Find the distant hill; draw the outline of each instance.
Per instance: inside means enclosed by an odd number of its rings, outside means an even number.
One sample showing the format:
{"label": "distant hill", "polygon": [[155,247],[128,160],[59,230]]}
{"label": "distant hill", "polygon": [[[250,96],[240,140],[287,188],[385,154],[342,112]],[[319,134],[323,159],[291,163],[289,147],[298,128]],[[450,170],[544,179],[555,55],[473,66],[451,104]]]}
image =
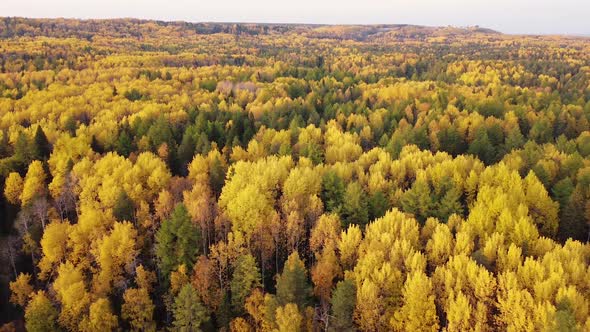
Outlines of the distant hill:
{"label": "distant hill", "polygon": [[239,35],[244,34],[248,35],[271,34],[278,33],[282,34],[291,33],[304,34],[310,38],[348,39],[362,41],[385,37],[420,39],[430,37],[453,36],[473,34],[500,34],[499,32],[489,29],[477,27],[460,28],[456,27],[432,27],[402,24],[360,25],[329,25],[295,24],[241,23],[216,23],[206,22],[196,23],[175,21],[173,22],[135,19],[94,19],[88,20],[66,19],[37,19],[14,17],[2,17],[0,21],[0,38],[8,38],[22,36],[42,36],[62,38],[72,37],[89,39],[97,35],[108,35],[113,37],[124,38],[134,37],[141,38],[151,34],[154,26],[169,27],[178,32],[205,34],[225,33]]}
{"label": "distant hill", "polygon": [[310,33],[310,37],[329,38],[335,38],[361,40],[369,40],[386,36],[416,39],[423,39],[429,37],[451,36],[475,34],[493,34],[497,35],[502,33],[493,30],[477,27],[460,28],[456,27],[433,27],[414,25],[398,24],[400,25],[332,25],[327,25],[314,28]]}

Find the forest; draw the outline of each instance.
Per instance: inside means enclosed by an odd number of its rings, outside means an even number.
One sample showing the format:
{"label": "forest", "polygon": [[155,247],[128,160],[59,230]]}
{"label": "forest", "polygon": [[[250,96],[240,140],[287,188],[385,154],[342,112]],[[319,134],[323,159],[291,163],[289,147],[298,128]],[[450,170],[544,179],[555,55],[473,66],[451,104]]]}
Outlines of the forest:
{"label": "forest", "polygon": [[351,26],[166,22],[130,19],[100,20],[1,18],[0,26],[0,331],[290,331],[590,331],[590,37],[509,35],[479,27],[464,28],[399,25]]}

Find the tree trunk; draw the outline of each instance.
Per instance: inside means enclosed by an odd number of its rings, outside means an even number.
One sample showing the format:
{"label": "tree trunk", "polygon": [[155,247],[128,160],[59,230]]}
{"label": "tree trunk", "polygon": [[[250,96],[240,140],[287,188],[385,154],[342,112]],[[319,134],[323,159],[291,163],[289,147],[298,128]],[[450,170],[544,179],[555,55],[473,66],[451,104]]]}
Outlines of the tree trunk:
{"label": "tree trunk", "polygon": [[10,241],[7,241],[8,250],[11,264],[12,266],[15,277],[16,278],[18,277],[17,272],[15,264],[14,256],[12,252],[12,247]]}

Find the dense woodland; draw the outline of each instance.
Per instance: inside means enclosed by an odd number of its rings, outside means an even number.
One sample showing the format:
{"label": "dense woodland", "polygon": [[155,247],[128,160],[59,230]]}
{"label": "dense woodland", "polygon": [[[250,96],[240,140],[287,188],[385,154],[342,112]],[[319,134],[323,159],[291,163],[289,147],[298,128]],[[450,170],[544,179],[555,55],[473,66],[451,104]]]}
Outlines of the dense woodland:
{"label": "dense woodland", "polygon": [[217,24],[123,20],[88,21],[0,18],[0,323],[2,331],[157,331],[590,331],[590,38],[506,35],[482,28],[435,28],[399,25],[348,26]]}

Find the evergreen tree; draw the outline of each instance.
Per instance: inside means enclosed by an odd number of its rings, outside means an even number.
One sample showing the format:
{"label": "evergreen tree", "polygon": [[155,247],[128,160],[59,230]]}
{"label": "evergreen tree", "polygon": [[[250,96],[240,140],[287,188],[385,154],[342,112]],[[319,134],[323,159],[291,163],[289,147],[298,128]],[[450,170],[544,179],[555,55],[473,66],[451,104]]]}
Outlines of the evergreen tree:
{"label": "evergreen tree", "polygon": [[177,331],[186,332],[200,331],[200,327],[202,323],[208,321],[209,319],[206,309],[202,304],[197,293],[191,284],[189,283],[184,285],[174,300],[173,309],[174,320],[173,325]]}
{"label": "evergreen tree", "polygon": [[552,193],[553,199],[557,201],[560,205],[560,213],[562,216],[565,209],[567,205],[574,190],[574,185],[570,177],[566,177],[566,178],[559,181],[554,185],[551,191]]}
{"label": "evergreen tree", "polygon": [[171,271],[181,264],[185,264],[189,270],[191,269],[196,258],[201,243],[199,227],[192,224],[187,210],[183,203],[179,203],[175,208],[169,219],[164,221],[161,226],[156,235],[156,253],[158,260],[158,266],[167,281]]}
{"label": "evergreen tree", "polygon": [[521,132],[519,127],[517,127],[510,131],[509,131],[506,137],[505,142],[504,150],[507,151],[512,151],[512,150],[521,148],[524,144],[525,143],[525,139]]}
{"label": "evergreen tree", "polygon": [[469,145],[468,153],[477,156],[481,160],[487,165],[491,164],[495,161],[496,157],[496,153],[495,149],[490,140],[485,128],[481,128],[476,132],[476,137],[473,142]]}
{"label": "evergreen tree", "polygon": [[100,154],[102,154],[106,151],[105,150],[102,144],[98,141],[94,135],[93,134],[91,141],[91,149],[96,152]]}
{"label": "evergreen tree", "polygon": [[232,317],[231,304],[230,298],[227,292],[224,292],[220,301],[220,303],[215,312],[215,317],[217,329],[221,330],[228,327],[230,323]]}
{"label": "evergreen tree", "polygon": [[175,142],[174,141],[172,129],[168,120],[162,114],[148,130],[147,135],[151,144],[152,148],[158,148],[161,144],[166,143],[170,149],[172,148]]}
{"label": "evergreen tree", "polygon": [[193,127],[190,127],[185,130],[181,143],[178,148],[178,154],[177,152],[179,164],[182,169],[182,174],[186,175],[186,170],[187,166],[191,161],[195,155],[196,141],[193,130],[190,129]]}
{"label": "evergreen tree", "polygon": [[24,132],[20,132],[15,143],[14,150],[14,158],[24,166],[28,165],[32,160],[36,158],[34,150],[28,137]]}
{"label": "evergreen tree", "polygon": [[390,204],[386,196],[380,190],[369,197],[368,205],[369,221],[378,218],[382,217],[390,207]]}
{"label": "evergreen tree", "polygon": [[401,204],[404,211],[414,214],[419,221],[424,222],[431,214],[435,203],[434,203],[430,193],[432,192],[426,180],[421,179],[417,179],[412,186],[412,188],[406,191],[401,198]]}
{"label": "evergreen tree", "polygon": [[48,159],[51,152],[51,145],[48,140],[41,126],[37,126],[36,133],[35,131],[34,141],[33,154],[36,159],[44,160]]}
{"label": "evergreen tree", "polygon": [[460,201],[461,197],[461,192],[453,186],[443,194],[441,198],[436,199],[435,208],[435,213],[432,214],[440,220],[446,222],[449,217],[453,214],[463,215],[463,207]]}
{"label": "evergreen tree", "polygon": [[195,149],[196,153],[202,154],[206,154],[210,151],[211,147],[211,144],[206,133],[202,131],[199,135],[195,145]]}
{"label": "evergreen tree", "polygon": [[586,241],[588,237],[589,226],[586,220],[586,208],[584,196],[581,189],[577,188],[573,193],[564,211],[558,227],[558,238],[563,242],[570,238],[577,240]]}
{"label": "evergreen tree", "polygon": [[440,146],[440,151],[445,151],[449,153],[454,156],[464,153],[466,148],[466,144],[458,131],[452,126],[450,126],[441,130],[437,135]]}
{"label": "evergreen tree", "polygon": [[301,156],[309,158],[315,165],[320,164],[324,161],[324,157],[322,149],[316,143],[312,142],[310,142],[301,149],[300,154]]}
{"label": "evergreen tree", "polygon": [[131,138],[126,130],[122,130],[120,133],[118,138],[115,144],[115,148],[118,154],[122,156],[128,157],[133,150],[133,143]]}
{"label": "evergreen tree", "polygon": [[277,290],[276,293],[278,304],[283,306],[289,303],[293,303],[297,305],[301,311],[303,310],[309,301],[311,294],[311,288],[307,281],[306,269],[304,263],[300,258],[298,252],[294,251],[288,258],[283,269],[283,272],[277,277],[276,286]]}
{"label": "evergreen tree", "polygon": [[231,300],[234,311],[234,313],[240,313],[244,311],[244,302],[254,288],[261,286],[261,276],[255,260],[253,256],[248,253],[237,258],[234,269],[230,285],[231,293]]}
{"label": "evergreen tree", "polygon": [[115,218],[119,221],[135,221],[135,208],[133,200],[129,197],[125,190],[121,190],[113,208],[113,214]]}
{"label": "evergreen tree", "polygon": [[324,176],[322,180],[322,185],[321,198],[324,204],[325,210],[328,212],[334,212],[339,213],[342,206],[345,192],[344,183],[340,177],[333,171],[328,171]]}
{"label": "evergreen tree", "polygon": [[566,300],[561,300],[557,305],[556,319],[557,325],[556,331],[563,332],[574,332],[578,331],[576,324],[576,319],[570,303]]}
{"label": "evergreen tree", "polygon": [[68,117],[64,126],[64,129],[69,132],[72,137],[75,137],[76,135],[77,123],[75,118],[71,116],[69,117]]}
{"label": "evergreen tree", "polygon": [[352,280],[346,279],[346,280],[338,282],[331,298],[332,312],[333,320],[331,320],[330,331],[355,331],[353,321],[353,317],[356,300],[356,288],[354,283]]}
{"label": "evergreen tree", "polygon": [[343,228],[346,228],[352,224],[363,226],[367,224],[369,218],[368,209],[368,204],[366,194],[358,182],[352,182],[347,187],[343,200],[344,201],[341,212],[341,218],[343,222]]}
{"label": "evergreen tree", "polygon": [[219,197],[225,181],[225,172],[222,164],[219,158],[215,157],[210,165],[209,174],[210,185],[212,190],[216,197]]}

